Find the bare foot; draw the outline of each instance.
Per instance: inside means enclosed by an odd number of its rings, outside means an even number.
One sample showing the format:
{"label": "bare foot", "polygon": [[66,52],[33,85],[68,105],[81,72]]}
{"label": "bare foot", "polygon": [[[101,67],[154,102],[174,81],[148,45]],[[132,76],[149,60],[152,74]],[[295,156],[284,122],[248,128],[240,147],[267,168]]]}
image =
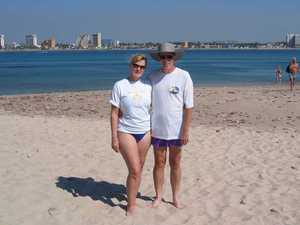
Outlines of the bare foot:
{"label": "bare foot", "polygon": [[175,207],[179,209],[183,209],[185,206],[180,203],[179,202],[178,200],[174,200],[172,203],[174,206]]}
{"label": "bare foot", "polygon": [[162,200],[157,198],[152,202],[151,206],[152,208],[156,208],[160,205],[161,201]]}
{"label": "bare foot", "polygon": [[135,211],[135,207],[133,206],[128,207],[127,205],[126,216],[132,216],[136,213],[134,213]]}

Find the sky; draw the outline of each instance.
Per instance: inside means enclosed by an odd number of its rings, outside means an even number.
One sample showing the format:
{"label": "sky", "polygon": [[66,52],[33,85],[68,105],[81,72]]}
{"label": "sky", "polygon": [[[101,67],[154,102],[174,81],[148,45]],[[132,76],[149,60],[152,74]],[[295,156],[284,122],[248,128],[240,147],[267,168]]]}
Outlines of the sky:
{"label": "sky", "polygon": [[101,33],[103,38],[108,38],[128,42],[145,42],[150,41],[154,42],[173,41],[224,41],[228,40],[265,42],[270,41],[283,41],[287,32],[300,33],[300,0],[191,0],[113,0],[107,1],[94,0],[0,0],[0,34],[4,34],[7,42],[24,42],[25,34],[36,33],[39,41],[55,36],[58,42],[75,42],[77,36],[81,33]]}

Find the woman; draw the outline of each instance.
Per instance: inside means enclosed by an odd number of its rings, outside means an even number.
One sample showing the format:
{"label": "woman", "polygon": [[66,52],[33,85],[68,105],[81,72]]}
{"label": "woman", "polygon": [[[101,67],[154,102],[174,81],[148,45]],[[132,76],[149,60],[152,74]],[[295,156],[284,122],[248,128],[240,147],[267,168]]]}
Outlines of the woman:
{"label": "woman", "polygon": [[119,81],[115,83],[110,101],[111,105],[111,129],[112,147],[115,152],[120,152],[126,163],[129,173],[127,179],[127,192],[128,202],[126,215],[132,215],[136,206],[136,197],[141,181],[141,174],[147,152],[150,146],[151,141],[150,128],[151,87],[150,82],[141,78],[147,65],[147,58],[143,55],[136,55],[131,58],[129,66],[130,72],[128,78]]}
{"label": "woman", "polygon": [[275,70],[275,74],[276,82],[280,82],[281,84],[282,77],[282,73],[281,69],[279,65],[278,64]]}

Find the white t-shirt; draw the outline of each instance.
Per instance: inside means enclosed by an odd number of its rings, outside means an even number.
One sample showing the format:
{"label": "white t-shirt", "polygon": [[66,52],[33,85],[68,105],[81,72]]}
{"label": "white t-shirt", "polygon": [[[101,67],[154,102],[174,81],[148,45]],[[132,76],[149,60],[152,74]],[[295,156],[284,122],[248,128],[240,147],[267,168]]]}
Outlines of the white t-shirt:
{"label": "white t-shirt", "polygon": [[127,133],[140,134],[145,133],[150,130],[150,120],[151,98],[151,85],[149,80],[145,80],[131,81],[127,79],[123,79],[117,82],[116,82],[113,88],[110,103],[120,109],[122,113],[122,117],[118,120],[118,131],[126,132]]}
{"label": "white t-shirt", "polygon": [[149,75],[152,85],[152,119],[151,117],[152,135],[153,137],[167,140],[178,139],[180,138],[180,133],[183,120],[183,108],[193,108],[193,83],[190,76],[188,72],[176,67],[174,71],[168,74],[163,74],[160,70],[156,71]]}

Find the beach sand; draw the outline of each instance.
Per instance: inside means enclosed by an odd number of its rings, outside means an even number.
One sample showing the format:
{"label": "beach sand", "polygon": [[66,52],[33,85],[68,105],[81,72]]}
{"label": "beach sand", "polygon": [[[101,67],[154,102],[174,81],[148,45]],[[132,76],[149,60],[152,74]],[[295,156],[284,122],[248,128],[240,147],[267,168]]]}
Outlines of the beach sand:
{"label": "beach sand", "polygon": [[152,176],[153,152],[150,148],[146,161],[138,201],[139,206],[134,217],[125,217],[126,193],[125,182],[127,174],[126,166],[120,155],[112,151],[110,147],[109,102],[110,91],[8,96],[0,96],[0,175],[1,179],[0,192],[0,225],[54,225],[133,224],[140,225],[161,224],[254,225],[300,225],[300,86],[292,94],[286,86],[275,85],[260,87],[216,87],[196,88],[195,93],[195,106],[190,134],[190,142],[183,150],[181,199],[185,207],[178,210],[168,203],[171,199],[171,190],[169,180],[169,165],[166,169],[164,201],[157,209],[148,208],[154,195]]}

